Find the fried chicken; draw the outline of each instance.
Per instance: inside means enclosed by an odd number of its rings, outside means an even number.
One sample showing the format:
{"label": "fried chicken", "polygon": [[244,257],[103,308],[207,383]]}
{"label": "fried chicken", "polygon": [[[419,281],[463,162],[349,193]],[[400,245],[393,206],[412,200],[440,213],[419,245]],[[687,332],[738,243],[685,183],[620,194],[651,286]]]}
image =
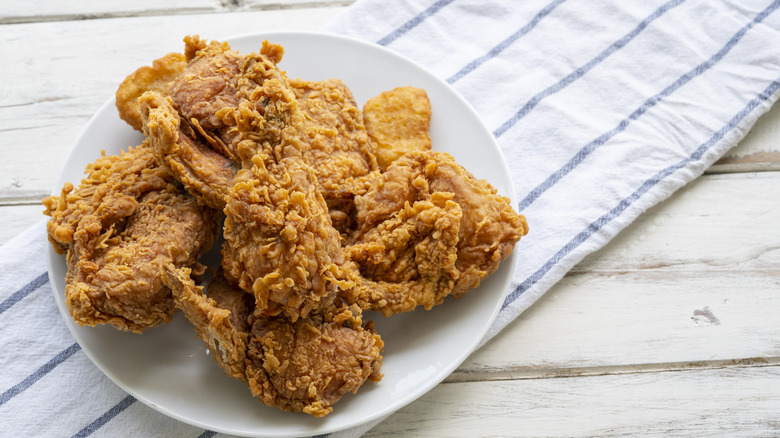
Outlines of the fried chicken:
{"label": "fried chicken", "polygon": [[143,66],[130,75],[121,83],[116,92],[116,99],[115,103],[118,111],[119,117],[136,130],[142,131],[143,125],[140,112],[140,106],[137,100],[144,92],[153,91],[167,96],[170,83],[180,75],[187,63],[184,55],[180,53],[170,53],[153,61],[152,66]]}
{"label": "fried chicken", "polygon": [[180,308],[193,326],[199,339],[203,341],[211,352],[211,357],[227,375],[240,381],[246,382],[246,356],[250,329],[249,318],[254,309],[254,298],[244,291],[229,284],[220,270],[208,285],[208,297],[204,292],[202,286],[197,286],[191,277],[191,270],[187,268],[178,269],[172,265],[166,265],[164,269],[163,281],[172,290],[176,307]]}
{"label": "fried chicken", "polygon": [[225,205],[227,193],[238,170],[235,162],[207,145],[186,120],[182,120],[179,114],[173,106],[172,99],[153,92],[146,92],[139,99],[142,119],[144,124],[144,131],[153,150],[160,160],[185,187],[204,204],[212,208],[222,210]]}
{"label": "fried chicken", "polygon": [[171,174],[157,164],[148,144],[145,143],[118,156],[103,156],[87,167],[87,175],[76,190],[67,182],[60,196],[45,198],[46,214],[52,217],[48,224],[49,238],[57,252],[67,251],[66,304],[75,321],[81,325],[111,324],[118,329],[136,332],[170,321],[175,309],[169,289],[162,284],[161,267],[168,264],[198,267],[197,260],[202,252],[210,248],[218,231],[219,214],[201,206],[176,183]]}
{"label": "fried chicken", "polygon": [[[338,79],[316,82],[289,79],[277,66],[283,55],[282,47],[264,41],[259,51],[241,55],[227,44],[186,36],[184,54],[169,54],[129,76],[116,91],[119,116],[148,137],[144,144],[118,157],[103,157],[88,168],[88,176],[77,190],[66,184],[61,196],[46,198],[49,238],[57,251],[67,253],[66,303],[78,324],[111,324],[123,330],[140,331],[169,320],[176,309],[181,309],[226,375],[246,383],[253,395],[269,406],[322,418],[348,392],[354,393],[368,380],[380,380],[383,344],[372,323],[363,323],[363,310],[381,311],[385,316],[441,304],[447,296],[462,296],[495,271],[528,229],[526,222],[490,184],[473,176],[447,154],[430,151],[431,105],[424,90],[402,86],[367,101],[362,114],[350,90]],[[205,288],[194,281],[206,270],[196,259],[212,244],[223,216],[221,259],[217,275]]]}
{"label": "fried chicken", "polygon": [[257,149],[279,142],[273,136],[278,134],[280,127],[277,121],[264,116],[266,105],[272,104],[260,94],[265,81],[274,80],[286,85],[286,75],[275,66],[282,59],[283,51],[281,46],[264,41],[259,51],[244,55],[232,50],[227,43],[208,42],[194,36],[185,38],[185,52],[188,64],[178,79],[171,86],[171,96],[174,106],[180,113],[182,118],[195,127],[199,134],[204,136],[213,148],[226,157],[239,163],[239,167],[251,167],[251,159],[255,154],[269,150]]}
{"label": "fried chicken", "polygon": [[441,303],[446,295],[460,296],[479,285],[482,279],[494,272],[502,260],[509,256],[515,244],[528,230],[525,218],[514,211],[507,198],[497,195],[496,190],[485,181],[477,179],[445,153],[427,151],[405,154],[386,169],[366,194],[356,198],[358,230],[346,247],[349,259],[358,265],[356,287],[343,293],[344,299],[358,304],[361,308],[380,311],[387,316],[422,306],[426,309]]}
{"label": "fried chicken", "polygon": [[368,100],[365,104],[363,110],[364,123],[380,168],[384,171],[390,164],[407,152],[425,151],[431,149],[431,141],[429,133],[432,112],[429,99],[425,90],[413,87],[399,87],[392,90],[386,91]]}
{"label": "fried chicken", "polygon": [[364,193],[378,171],[378,166],[370,145],[361,113],[350,90],[342,81],[337,79],[315,82],[293,79],[290,83],[305,117],[306,137],[310,146],[305,157],[314,168],[334,226],[344,234],[354,227],[355,220],[353,200],[355,195]]}
{"label": "fried chicken", "polygon": [[266,102],[264,117],[280,128],[272,135],[265,134],[266,141],[272,138],[277,142],[257,149],[270,150],[271,154],[259,153],[252,158],[253,166],[240,172],[234,181],[225,210],[226,218],[224,227],[223,266],[227,277],[242,288],[255,294],[257,309],[268,315],[283,314],[294,321],[329,303],[336,295],[342,253],[339,233],[333,228],[314,170],[304,158],[307,145],[304,140],[303,117],[293,93],[287,85],[268,79],[260,92]]}
{"label": "fried chicken", "polygon": [[227,375],[247,383],[253,395],[269,406],[292,412],[303,412],[320,418],[333,410],[332,406],[348,392],[355,393],[367,380],[380,381],[383,342],[370,323],[364,325],[358,314],[343,306],[330,308],[321,313],[292,322],[289,318],[254,315],[251,309],[252,297],[240,289],[233,287],[223,278],[218,276],[207,287],[207,296],[202,286],[197,286],[189,276],[189,270],[168,266],[165,279],[176,297],[176,303],[192,323],[198,335],[212,352],[212,356]]}

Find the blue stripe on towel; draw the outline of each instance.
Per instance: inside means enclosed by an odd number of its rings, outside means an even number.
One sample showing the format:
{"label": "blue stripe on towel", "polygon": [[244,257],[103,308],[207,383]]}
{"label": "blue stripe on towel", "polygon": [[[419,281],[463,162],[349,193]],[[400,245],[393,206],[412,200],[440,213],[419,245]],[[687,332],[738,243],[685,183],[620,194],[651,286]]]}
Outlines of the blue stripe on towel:
{"label": "blue stripe on towel", "polygon": [[435,3],[411,19],[395,30],[378,41],[377,44],[384,46],[386,46],[424,21],[452,2],[454,0],[440,0]]}
{"label": "blue stripe on towel", "polygon": [[128,395],[118,403],[98,418],[77,433],[73,435],[73,438],[84,438],[90,435],[96,431],[130,406],[137,400],[130,395]]}
{"label": "blue stripe on towel", "polygon": [[66,360],[76,352],[80,350],[80,346],[76,343],[75,343],[62,351],[49,361],[26,378],[0,395],[0,406],[1,406],[14,397],[28,388],[47,374],[57,366]]}
{"label": "blue stripe on towel", "polygon": [[521,109],[494,131],[494,136],[499,137],[513,126],[545,98],[560,91],[575,81],[583,76],[594,67],[625,46],[639,34],[651,23],[669,10],[685,1],[686,0],[672,0],[663,5],[642,21],[631,31],[618,40],[587,63],[559,81],[531,98]]}
{"label": "blue stripe on towel", "polygon": [[679,78],[659,93],[649,98],[638,108],[611,130],[606,132],[583,147],[563,166],[530,192],[518,205],[518,210],[522,211],[530,205],[546,191],[553,186],[585,160],[593,151],[604,144],[617,134],[625,130],[632,122],[640,117],[655,105],[690,81],[708,70],[723,58],[742,38],[755,24],[759,23],[780,6],[780,1],[774,1],[773,3],[742,28],[716,53],[710,58]]}
{"label": "blue stripe on towel", "polygon": [[445,81],[451,84],[465,76],[477,68],[485,62],[495,57],[523,36],[531,31],[541,20],[552,12],[555,8],[566,0],[555,0],[546,6],[528,23],[493,48],[486,54],[472,61]]}
{"label": "blue stripe on towel", "polygon": [[699,146],[690,156],[679,162],[665,168],[647,180],[629,196],[623,199],[619,204],[586,227],[552,257],[538,270],[530,276],[507,296],[501,310],[503,310],[518,298],[524,292],[542,278],[563,258],[614,219],[619,216],[638,199],[671,174],[695,161],[700,160],[706,152],[734,128],[761,103],[767,100],[780,89],[780,77],[769,85],[764,91],[751,101],[707,141]]}
{"label": "blue stripe on towel", "polygon": [[0,314],[1,314],[30,294],[48,282],[48,272],[43,273],[15,292],[1,303],[0,304]]}

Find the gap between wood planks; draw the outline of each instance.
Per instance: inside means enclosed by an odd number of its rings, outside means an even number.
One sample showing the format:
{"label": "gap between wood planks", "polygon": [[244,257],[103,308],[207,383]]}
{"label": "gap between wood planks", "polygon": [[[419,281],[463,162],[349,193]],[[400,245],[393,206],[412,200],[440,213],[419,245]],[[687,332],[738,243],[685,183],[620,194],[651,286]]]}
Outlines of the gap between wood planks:
{"label": "gap between wood planks", "polygon": [[780,367],[780,357],[757,357],[752,358],[721,360],[712,360],[688,362],[657,363],[588,367],[558,368],[544,368],[524,366],[510,367],[503,367],[499,369],[486,368],[481,370],[469,371],[463,371],[457,370],[444,380],[444,383],[459,383],[489,381],[542,379],[580,377],[595,377],[600,376],[679,372],[696,371],[712,369]]}
{"label": "gap between wood planks", "polygon": [[285,1],[256,3],[249,0],[220,0],[220,6],[213,8],[204,7],[161,9],[135,10],[105,12],[38,15],[21,15],[6,17],[0,17],[0,25],[63,21],[71,21],[118,18],[158,16],[185,15],[255,11],[264,10],[281,10],[338,7],[345,7],[351,5],[356,0],[323,0],[284,2]]}

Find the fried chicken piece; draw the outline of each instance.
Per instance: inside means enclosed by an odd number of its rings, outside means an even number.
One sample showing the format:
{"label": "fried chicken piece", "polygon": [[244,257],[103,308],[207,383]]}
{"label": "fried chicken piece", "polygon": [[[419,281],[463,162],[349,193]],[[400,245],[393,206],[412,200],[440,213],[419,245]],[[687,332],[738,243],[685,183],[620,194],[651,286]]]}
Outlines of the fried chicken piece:
{"label": "fried chicken piece", "polygon": [[[303,114],[284,73],[278,70],[275,64],[281,57],[281,47],[264,42],[260,52],[242,56],[223,43],[206,43],[197,38],[187,38],[185,50],[190,63],[171,89],[171,97],[169,101],[149,92],[140,99],[147,132],[156,152],[185,186],[208,205],[223,207],[226,214],[222,263],[226,277],[256,297],[256,311],[270,315],[283,314],[294,320],[334,300],[338,281],[335,276],[341,256],[340,235],[332,226],[325,201],[320,192],[317,175],[306,159],[308,147]],[[241,171],[232,176],[231,159]],[[189,130],[184,123],[188,120],[193,127]]]}
{"label": "fried chicken piece", "polygon": [[181,119],[178,112],[174,109],[172,100],[154,92],[146,92],[139,99],[144,131],[157,157],[184,186],[205,205],[220,210],[224,208],[227,194],[237,171],[236,163],[205,144],[189,124]]}
{"label": "fried chicken piece", "polygon": [[368,380],[378,382],[381,378],[381,366],[383,342],[370,323],[363,327],[354,328],[315,314],[309,318],[300,319],[293,323],[287,319],[278,317],[260,317],[253,323],[248,354],[247,377],[251,393],[270,406],[275,406],[285,411],[303,412],[319,418],[331,413],[335,404],[348,392],[355,393]]}
{"label": "fried chicken piece", "polygon": [[264,80],[271,78],[284,78],[284,74],[274,67],[284,51],[279,46],[264,42],[260,52],[244,56],[232,50],[227,43],[204,41],[195,35],[185,38],[186,67],[170,87],[170,97],[154,92],[145,93],[138,99],[144,130],[160,159],[193,195],[212,208],[223,209],[234,177],[242,166],[252,166],[251,157],[261,150],[253,149],[274,131],[272,123],[257,127],[257,123],[262,122],[265,102],[256,94]]}
{"label": "fried chicken piece", "polygon": [[381,379],[381,369],[383,342],[370,323],[363,325],[359,315],[344,307],[328,308],[327,312],[293,322],[283,317],[251,316],[250,303],[246,301],[247,293],[228,284],[225,279],[218,276],[207,286],[207,294],[189,278],[189,270],[167,266],[165,280],[176,297],[176,303],[194,326],[197,333],[211,351],[214,359],[227,375],[247,383],[253,395],[269,406],[292,412],[304,412],[319,418],[332,412],[332,406],[348,392],[354,393],[368,380],[377,381]]}
{"label": "fried chicken piece", "polygon": [[419,305],[427,309],[441,302],[447,295],[460,296],[478,286],[482,279],[494,272],[502,260],[509,256],[517,241],[529,231],[525,218],[513,210],[508,199],[499,195],[486,181],[477,179],[445,153],[428,151],[408,153],[388,167],[366,194],[355,199],[358,212],[358,231],[346,248],[349,258],[359,266],[359,274],[354,288],[342,294],[347,301],[357,303],[361,308],[381,311],[386,315],[412,310]]}
{"label": "fried chicken piece", "polygon": [[429,199],[417,201],[412,204],[407,203],[373,228],[369,228],[352,244],[346,247],[348,258],[359,266],[360,278],[352,280],[357,286],[344,292],[348,301],[356,303],[365,310],[380,310],[387,316],[411,310],[418,306],[424,306],[427,310],[440,303],[453,289],[459,275],[455,266],[462,213],[459,205],[452,201],[453,193],[433,192]]}
{"label": "fried chicken piece", "polygon": [[206,345],[211,352],[211,357],[227,375],[240,381],[246,382],[246,355],[250,329],[249,317],[254,308],[254,301],[251,295],[229,284],[220,271],[208,285],[208,296],[204,294],[202,286],[197,286],[191,277],[191,270],[187,268],[178,269],[172,265],[166,265],[164,269],[163,281],[171,290],[175,299],[175,306],[182,310],[195,329],[197,335]]}
{"label": "fried chicken piece", "polygon": [[273,151],[271,155],[259,154],[253,158],[253,168],[240,171],[231,190],[225,210],[226,218],[224,228],[223,265],[227,277],[245,290],[253,292],[258,310],[271,316],[282,313],[294,321],[300,316],[304,317],[317,308],[328,305],[335,297],[341,252],[340,237],[337,231],[332,227],[326,204],[320,193],[315,172],[303,157],[306,145],[304,140],[303,117],[291,90],[274,79],[264,83],[262,94],[268,102],[264,114],[280,127],[274,135],[279,143],[261,148]]}
{"label": "fried chicken piece", "polygon": [[425,90],[413,87],[398,87],[370,99],[364,104],[363,113],[365,127],[372,143],[378,164],[383,171],[394,161],[407,152],[431,150],[431,142],[429,131],[432,113],[429,99]]}
{"label": "fried chicken piece", "polygon": [[243,171],[238,178],[225,209],[226,217],[224,226],[223,265],[227,276],[242,288],[255,294],[257,308],[267,315],[283,314],[294,320],[328,304],[335,298],[341,251],[339,234],[331,225],[323,199],[316,190],[316,184],[310,168],[301,160],[291,160],[278,169],[269,170],[258,155],[256,166],[250,171]]}
{"label": "fried chicken piece", "polygon": [[367,187],[365,182],[359,179],[378,169],[375,157],[369,144],[361,113],[349,88],[339,79],[313,82],[296,79],[289,81],[305,117],[305,125],[306,135],[309,145],[306,158],[314,168],[321,186],[323,196],[326,200],[352,198],[355,194],[364,193]]}
{"label": "fried chicken piece", "polygon": [[170,85],[170,94],[177,108],[188,122],[194,118],[199,125],[208,130],[223,128],[226,124],[217,114],[219,110],[225,107],[238,107],[237,83],[244,61],[240,54],[231,50],[228,43],[215,41],[209,42],[202,40],[197,36],[187,36],[184,40],[187,65],[178,79]]}
{"label": "fried chicken piece", "polygon": [[58,253],[64,254],[74,242],[74,234],[81,220],[86,216],[96,216],[102,228],[107,228],[131,214],[135,209],[137,199],[149,192],[161,190],[176,182],[172,175],[164,168],[158,166],[146,140],[142,145],[122,153],[118,156],[106,156],[104,152],[95,162],[88,164],[85,171],[86,175],[75,193],[73,183],[65,183],[60,196],[51,196],[44,199],[43,203],[46,208],[45,214],[52,218],[47,224],[48,238]]}
{"label": "fried chicken piece", "polygon": [[152,66],[145,66],[141,67],[131,74],[121,83],[116,92],[116,105],[120,118],[136,130],[141,131],[143,126],[140,111],[140,107],[137,100],[144,92],[154,91],[164,95],[168,94],[169,85],[183,70],[187,63],[184,55],[180,53],[170,53],[153,61]]}
{"label": "fried chicken piece", "polygon": [[334,227],[345,235],[352,231],[356,222],[354,203],[354,196],[365,192],[373,179],[378,173],[379,168],[367,136],[361,113],[350,90],[341,80],[337,79],[315,82],[293,79],[290,83],[305,117],[305,128],[309,146],[306,157],[315,170]]}
{"label": "fried chicken piece", "polygon": [[67,250],[66,304],[75,321],[81,325],[111,324],[117,329],[136,332],[170,321],[175,309],[169,289],[163,285],[160,276],[162,266],[170,264],[200,268],[196,259],[211,246],[218,230],[219,213],[201,206],[179,186],[168,172],[157,164],[148,144],[144,144],[117,156],[103,156],[87,167],[87,176],[74,192],[72,184],[66,184],[60,196],[45,198],[46,214],[52,217],[48,224],[49,238],[57,251]]}
{"label": "fried chicken piece", "polygon": [[[284,72],[275,67],[282,57],[284,49],[280,46],[264,41],[259,52],[242,55],[231,49],[228,43],[202,40],[197,36],[189,36],[184,39],[188,64],[179,78],[171,86],[171,96],[175,107],[181,114],[182,118],[196,127],[200,134],[208,137],[212,147],[226,157],[245,166],[251,166],[251,158],[259,151],[252,148],[262,144],[266,126],[257,126],[256,123],[266,121],[262,117],[266,103],[258,93],[266,80],[274,79],[282,83],[287,82]],[[242,143],[249,131],[254,133],[249,142]]]}

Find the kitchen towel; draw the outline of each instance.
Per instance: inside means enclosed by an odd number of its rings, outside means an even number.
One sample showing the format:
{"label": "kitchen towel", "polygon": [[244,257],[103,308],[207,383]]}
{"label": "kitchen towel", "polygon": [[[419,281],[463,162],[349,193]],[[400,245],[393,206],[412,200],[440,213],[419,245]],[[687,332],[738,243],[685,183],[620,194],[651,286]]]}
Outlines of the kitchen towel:
{"label": "kitchen towel", "polygon": [[[519,244],[520,255],[513,282],[496,321],[483,342],[491,338],[538,299],[575,264],[604,245],[643,212],[695,178],[743,137],[758,117],[775,103],[780,85],[780,1],[649,0],[642,2],[595,0],[357,0],[323,30],[370,41],[407,56],[453,86],[472,105],[496,137],[513,175],[516,209],[528,218],[531,232]],[[44,221],[0,248],[0,315],[4,327],[17,327],[0,339],[2,373],[0,377],[0,435],[10,434],[22,427],[29,436],[170,436],[207,437],[223,435],[177,422],[135,401],[92,365],[69,334],[53,302],[45,264]],[[375,423],[329,435],[333,437],[356,437],[370,429]],[[43,421],[36,422],[10,412],[35,412]],[[52,403],[51,397],[61,397],[69,403]]]}

